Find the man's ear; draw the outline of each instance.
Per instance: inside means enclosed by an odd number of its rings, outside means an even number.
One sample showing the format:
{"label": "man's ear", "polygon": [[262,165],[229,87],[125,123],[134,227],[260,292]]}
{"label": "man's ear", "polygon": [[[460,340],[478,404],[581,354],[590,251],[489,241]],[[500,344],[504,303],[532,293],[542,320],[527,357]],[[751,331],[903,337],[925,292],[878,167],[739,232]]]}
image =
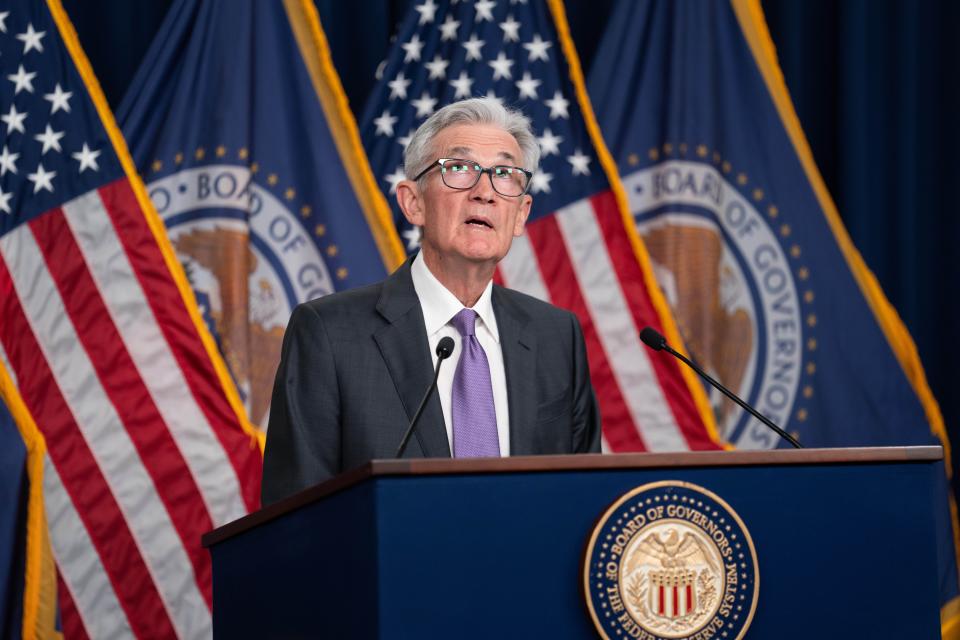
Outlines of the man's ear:
{"label": "man's ear", "polygon": [[521,203],[519,212],[515,223],[515,227],[512,234],[516,237],[523,236],[525,224],[530,212],[532,205],[532,196],[528,195],[524,195]]}
{"label": "man's ear", "polygon": [[396,189],[396,196],[398,204],[406,219],[411,225],[423,227],[424,223],[424,209],[422,196],[419,187],[416,182],[409,180],[403,180],[398,183]]}

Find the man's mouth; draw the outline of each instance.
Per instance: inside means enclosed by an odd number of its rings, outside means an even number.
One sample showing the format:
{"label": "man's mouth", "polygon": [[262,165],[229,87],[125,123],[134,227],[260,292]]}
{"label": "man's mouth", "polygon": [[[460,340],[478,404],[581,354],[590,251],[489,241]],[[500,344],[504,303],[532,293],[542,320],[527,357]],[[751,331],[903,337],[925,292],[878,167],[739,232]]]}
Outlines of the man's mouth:
{"label": "man's mouth", "polygon": [[492,225],[487,219],[480,217],[472,217],[467,219],[466,224],[471,225],[489,228],[493,229]]}

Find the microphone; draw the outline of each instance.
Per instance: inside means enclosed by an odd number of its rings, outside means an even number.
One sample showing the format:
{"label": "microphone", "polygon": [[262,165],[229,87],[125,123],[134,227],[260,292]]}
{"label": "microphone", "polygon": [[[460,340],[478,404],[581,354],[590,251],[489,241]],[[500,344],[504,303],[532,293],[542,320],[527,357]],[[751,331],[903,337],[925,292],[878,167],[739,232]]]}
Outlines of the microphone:
{"label": "microphone", "polygon": [[402,439],[394,458],[400,458],[403,454],[411,436],[415,428],[431,394],[435,390],[442,362],[452,354],[454,349],[454,341],[451,337],[447,336],[440,339],[435,351],[438,359],[432,381],[421,401]]}
{"label": "microphone", "polygon": [[796,448],[804,448],[797,440],[730,391],[683,355],[670,347],[667,343],[665,337],[651,327],[645,327],[640,334],[641,341],[654,351],[665,351],[677,358],[691,368],[714,387],[767,426]]}

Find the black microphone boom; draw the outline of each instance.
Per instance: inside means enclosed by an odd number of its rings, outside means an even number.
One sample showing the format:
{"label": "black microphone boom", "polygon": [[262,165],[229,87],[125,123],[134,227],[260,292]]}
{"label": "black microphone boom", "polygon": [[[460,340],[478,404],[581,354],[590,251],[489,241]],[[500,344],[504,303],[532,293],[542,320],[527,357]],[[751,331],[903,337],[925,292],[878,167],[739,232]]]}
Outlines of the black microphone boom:
{"label": "black microphone boom", "polygon": [[651,327],[645,327],[640,334],[641,341],[655,351],[666,351],[683,362],[725,395],[790,443],[796,448],[804,448],[797,440],[730,391],[682,354],[671,348],[662,335]]}
{"label": "black microphone boom", "polygon": [[436,387],[440,369],[442,362],[450,356],[454,349],[454,341],[450,336],[442,337],[437,346],[436,351],[438,359],[432,381],[421,401],[406,431],[395,455],[395,458],[400,458],[403,454],[411,436],[415,428],[431,394]]}

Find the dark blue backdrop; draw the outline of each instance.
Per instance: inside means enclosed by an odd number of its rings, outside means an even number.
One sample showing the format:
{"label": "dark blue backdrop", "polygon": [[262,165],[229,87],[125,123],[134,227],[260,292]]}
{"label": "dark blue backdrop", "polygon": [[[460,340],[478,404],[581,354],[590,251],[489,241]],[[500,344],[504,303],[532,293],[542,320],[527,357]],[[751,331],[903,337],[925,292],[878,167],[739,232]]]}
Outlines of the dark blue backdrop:
{"label": "dark blue backdrop", "polygon": [[[960,314],[960,301],[955,295],[960,269],[954,244],[960,237],[953,186],[960,162],[960,129],[955,120],[960,111],[960,89],[955,66],[960,57],[960,3],[944,0],[917,3],[909,0],[764,0],[763,5],[790,91],[817,161],[851,235],[914,336],[955,447],[960,443],[960,400],[951,392],[955,380],[951,365],[960,355],[960,347],[951,334],[954,321]],[[118,105],[171,0],[63,0],[112,106]],[[373,84],[376,67],[386,54],[394,25],[414,0],[366,0],[362,2],[316,0],[335,61],[355,114],[360,113]],[[566,0],[568,16],[585,71],[589,69],[613,0]]]}

